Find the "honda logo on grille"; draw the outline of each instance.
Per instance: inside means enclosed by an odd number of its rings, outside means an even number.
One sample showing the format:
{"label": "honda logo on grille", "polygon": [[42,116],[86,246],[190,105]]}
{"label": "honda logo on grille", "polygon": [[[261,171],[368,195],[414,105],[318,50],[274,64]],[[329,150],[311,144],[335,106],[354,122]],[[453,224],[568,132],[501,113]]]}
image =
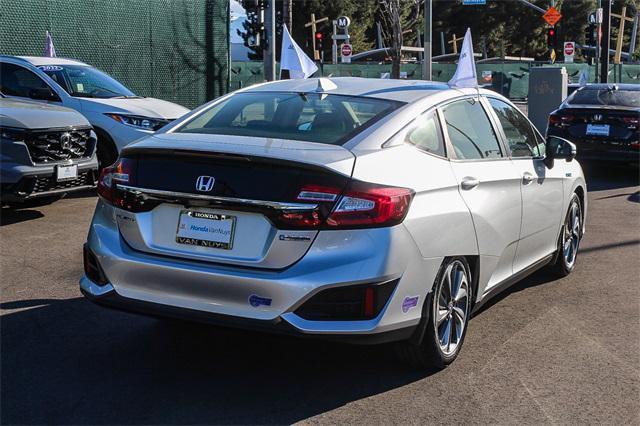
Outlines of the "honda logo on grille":
{"label": "honda logo on grille", "polygon": [[198,191],[205,192],[210,192],[213,188],[215,181],[214,177],[208,176],[199,176],[197,179],[196,184],[196,188]]}
{"label": "honda logo on grille", "polygon": [[71,144],[71,137],[70,133],[66,132],[61,135],[60,140],[60,145],[62,149],[66,150],[70,148]]}
{"label": "honda logo on grille", "polygon": [[593,117],[594,121],[601,121],[603,118],[602,114],[595,114]]}

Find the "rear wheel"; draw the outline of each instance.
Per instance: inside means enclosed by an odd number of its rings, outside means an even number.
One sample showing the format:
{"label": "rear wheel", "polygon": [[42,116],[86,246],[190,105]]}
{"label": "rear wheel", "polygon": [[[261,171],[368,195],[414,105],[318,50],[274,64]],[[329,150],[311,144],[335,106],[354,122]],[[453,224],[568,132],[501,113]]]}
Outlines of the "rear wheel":
{"label": "rear wheel", "polygon": [[583,216],[580,199],[577,194],[574,193],[572,198],[562,227],[558,244],[558,251],[556,256],[556,260],[552,266],[552,270],[561,277],[569,275],[575,267],[580,242],[582,236]]}
{"label": "rear wheel", "polygon": [[461,349],[466,333],[468,320],[471,312],[472,293],[473,289],[469,265],[465,259],[461,257],[446,259],[441,267],[435,282],[432,292],[425,302],[426,306],[423,310],[423,321],[426,327],[420,343],[406,342],[400,343],[399,354],[408,362],[418,367],[440,369],[444,368],[455,360]]}

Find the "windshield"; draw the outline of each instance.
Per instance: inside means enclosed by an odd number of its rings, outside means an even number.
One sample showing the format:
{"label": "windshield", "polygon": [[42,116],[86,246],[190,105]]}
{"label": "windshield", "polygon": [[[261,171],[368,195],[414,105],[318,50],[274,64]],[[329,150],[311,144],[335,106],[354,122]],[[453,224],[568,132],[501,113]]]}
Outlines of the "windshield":
{"label": "windshield", "polygon": [[598,89],[584,89],[575,92],[569,100],[568,102],[572,104],[593,105],[623,106],[626,107],[640,107],[640,91],[634,90],[620,90]]}
{"label": "windshield", "polygon": [[350,96],[310,93],[272,92],[234,94],[205,112],[189,121],[176,131],[184,133],[198,133],[263,137],[296,140],[329,144],[342,144],[369,125],[401,105],[401,102]]}
{"label": "windshield", "polygon": [[72,96],[77,97],[105,98],[124,97],[136,97],[136,95],[123,85],[105,73],[94,68],[86,66],[76,65],[66,65],[62,66],[54,65],[47,65],[38,67],[56,82]]}

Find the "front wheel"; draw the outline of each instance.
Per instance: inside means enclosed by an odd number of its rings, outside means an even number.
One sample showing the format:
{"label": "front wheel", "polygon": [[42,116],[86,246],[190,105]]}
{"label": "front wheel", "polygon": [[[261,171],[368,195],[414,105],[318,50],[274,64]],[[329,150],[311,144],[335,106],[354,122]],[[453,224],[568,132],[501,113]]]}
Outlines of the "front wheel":
{"label": "front wheel", "polygon": [[562,277],[569,275],[575,267],[580,242],[582,236],[583,218],[583,214],[579,197],[574,193],[569,206],[561,231],[558,246],[558,250],[555,263],[552,266],[553,271],[558,275]]}
{"label": "front wheel", "polygon": [[465,258],[460,257],[445,259],[436,278],[432,292],[425,302],[427,306],[423,310],[426,329],[421,341],[417,344],[410,342],[403,342],[399,348],[399,353],[405,360],[414,365],[423,368],[443,369],[455,360],[461,349],[466,333],[467,325],[471,312],[473,288],[469,266]]}

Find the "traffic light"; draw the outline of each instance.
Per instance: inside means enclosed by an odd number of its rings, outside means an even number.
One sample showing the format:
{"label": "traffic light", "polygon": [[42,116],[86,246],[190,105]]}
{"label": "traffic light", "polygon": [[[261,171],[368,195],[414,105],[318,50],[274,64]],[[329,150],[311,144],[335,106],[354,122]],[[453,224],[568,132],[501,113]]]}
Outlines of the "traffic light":
{"label": "traffic light", "polygon": [[595,34],[597,26],[593,24],[589,24],[585,29],[585,45],[590,46],[595,46],[596,44],[596,39]]}
{"label": "traffic light", "polygon": [[321,31],[317,31],[315,34],[315,44],[316,50],[321,51],[323,50],[323,43],[324,35]]}
{"label": "traffic light", "polygon": [[552,27],[547,29],[547,45],[549,49],[555,49],[557,45],[557,35],[555,27]]}

